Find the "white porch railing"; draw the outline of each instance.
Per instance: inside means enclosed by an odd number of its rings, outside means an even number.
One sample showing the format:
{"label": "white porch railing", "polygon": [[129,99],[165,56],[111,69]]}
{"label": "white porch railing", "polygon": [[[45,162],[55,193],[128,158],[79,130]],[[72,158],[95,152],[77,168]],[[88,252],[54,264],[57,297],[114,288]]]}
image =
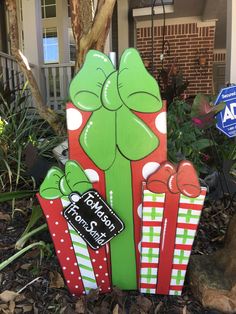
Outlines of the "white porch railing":
{"label": "white porch railing", "polygon": [[74,65],[72,62],[67,64],[55,64],[45,65],[42,67],[45,81],[46,95],[46,99],[48,106],[52,109],[59,111],[63,109],[62,106],[66,101],[68,97],[68,90],[69,84],[73,76],[74,69]]}
{"label": "white porch railing", "polygon": [[[74,63],[69,63],[67,64],[53,64],[43,65],[41,68],[42,71],[41,82],[38,82],[42,90],[42,95],[43,95],[48,106],[52,109],[57,111],[61,111],[68,97],[68,90],[69,84],[73,76],[74,68]],[[5,53],[0,52],[0,78],[3,83],[4,87],[8,86],[11,91],[20,92],[23,88],[26,80],[17,63],[13,57]],[[36,68],[32,63],[31,66],[33,73]]]}
{"label": "white porch railing", "polygon": [[5,53],[1,52],[0,53],[0,74],[2,77],[1,79],[5,88],[7,86],[9,87],[11,91],[19,91],[24,88],[25,80],[24,75],[21,71],[17,63],[13,57]]}

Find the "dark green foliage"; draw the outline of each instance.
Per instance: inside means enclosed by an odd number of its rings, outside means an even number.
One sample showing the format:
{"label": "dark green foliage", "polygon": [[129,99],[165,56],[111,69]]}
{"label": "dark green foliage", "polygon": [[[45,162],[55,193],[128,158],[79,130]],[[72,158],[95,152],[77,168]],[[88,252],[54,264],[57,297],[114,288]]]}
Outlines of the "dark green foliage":
{"label": "dark green foliage", "polygon": [[168,132],[168,159],[173,162],[176,163],[183,159],[187,159],[193,162],[199,173],[208,173],[208,168],[205,164],[204,159],[204,151],[208,148],[213,145],[213,141],[208,138],[203,130],[198,128],[192,123],[191,116],[191,105],[184,101],[180,100],[175,100],[168,108],[167,122]]}
{"label": "dark green foliage", "polygon": [[16,191],[17,189],[26,190],[31,190],[34,186],[33,179],[28,176],[26,172],[26,166],[24,162],[25,159],[24,154],[26,148],[29,143],[31,143],[37,148],[40,155],[52,158],[52,150],[62,139],[54,136],[50,128],[46,122],[41,120],[37,114],[35,109],[32,104],[32,98],[27,93],[26,87],[22,90],[12,91],[0,84],[0,168],[0,192],[5,192]]}

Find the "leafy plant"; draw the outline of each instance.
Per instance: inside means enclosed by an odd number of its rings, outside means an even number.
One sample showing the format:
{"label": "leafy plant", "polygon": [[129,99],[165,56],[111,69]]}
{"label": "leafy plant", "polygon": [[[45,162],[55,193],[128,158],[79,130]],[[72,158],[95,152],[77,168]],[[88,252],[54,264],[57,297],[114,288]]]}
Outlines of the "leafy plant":
{"label": "leafy plant", "polygon": [[0,264],[0,271],[2,270],[11,263],[19,257],[28,251],[35,247],[39,247],[40,248],[40,252],[41,258],[39,259],[42,259],[43,254],[43,250],[47,248],[46,244],[42,241],[37,242],[33,243],[22,249],[6,260],[1,263]]}
{"label": "leafy plant", "polygon": [[34,107],[32,105],[32,99],[26,92],[27,83],[23,89],[24,90],[11,91],[0,84],[0,150],[0,157],[1,161],[0,166],[0,192],[8,192],[17,191],[18,189],[25,190],[31,190],[35,188],[34,180],[27,175],[26,168],[24,161],[24,152],[28,144],[31,143],[37,148],[40,154],[48,156],[51,155],[51,151],[62,139],[53,135],[50,128],[46,122],[39,119]]}
{"label": "leafy plant", "polygon": [[194,124],[198,127],[204,129],[212,126],[216,124],[215,115],[224,109],[226,105],[224,102],[222,102],[216,105],[214,105],[209,96],[204,95],[199,93],[199,95],[198,93],[194,99],[194,101],[191,110],[191,117]]}
{"label": "leafy plant", "polygon": [[168,119],[167,123],[168,125],[168,156],[169,160],[176,163],[183,159],[187,159],[193,162],[197,169],[199,173],[207,173],[208,169],[204,161],[204,151],[215,143],[206,136],[204,130],[200,129],[194,125],[191,119],[191,105],[181,100],[176,100],[168,107]]}

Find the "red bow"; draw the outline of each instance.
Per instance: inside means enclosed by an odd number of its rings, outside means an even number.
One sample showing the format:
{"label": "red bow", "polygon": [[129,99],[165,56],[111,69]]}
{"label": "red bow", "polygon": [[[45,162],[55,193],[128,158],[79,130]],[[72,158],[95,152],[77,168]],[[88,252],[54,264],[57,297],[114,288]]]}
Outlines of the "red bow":
{"label": "red bow", "polygon": [[147,188],[151,191],[157,193],[165,193],[169,191],[174,194],[181,193],[188,197],[194,198],[198,196],[201,192],[201,188],[199,183],[197,174],[191,162],[185,160],[180,162],[177,168],[169,162],[162,163],[155,173],[151,174],[148,178],[147,184]]}

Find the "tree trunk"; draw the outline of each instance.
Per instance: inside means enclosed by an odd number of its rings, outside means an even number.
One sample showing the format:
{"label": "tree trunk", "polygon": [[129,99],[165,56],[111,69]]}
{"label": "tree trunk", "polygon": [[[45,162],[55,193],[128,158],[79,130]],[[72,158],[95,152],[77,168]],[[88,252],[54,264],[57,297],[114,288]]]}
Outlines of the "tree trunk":
{"label": "tree trunk", "polygon": [[16,0],[6,0],[6,6],[9,16],[9,36],[11,48],[11,52],[13,56],[16,60],[21,70],[24,74],[28,82],[33,97],[35,101],[36,108],[39,114],[43,119],[47,121],[57,135],[65,134],[65,127],[62,120],[58,114],[50,109],[44,102],[40,91],[37,83],[30,67],[27,59],[19,49],[19,37],[17,15],[16,4]]}
{"label": "tree trunk", "polygon": [[105,42],[109,31],[114,7],[116,0],[98,0],[98,2],[94,18],[93,17],[93,7],[91,1],[85,0],[70,0],[71,14],[72,27],[75,39],[76,46],[77,56],[75,67],[76,72],[80,69],[84,61],[85,56],[89,49],[94,49],[104,51]]}

